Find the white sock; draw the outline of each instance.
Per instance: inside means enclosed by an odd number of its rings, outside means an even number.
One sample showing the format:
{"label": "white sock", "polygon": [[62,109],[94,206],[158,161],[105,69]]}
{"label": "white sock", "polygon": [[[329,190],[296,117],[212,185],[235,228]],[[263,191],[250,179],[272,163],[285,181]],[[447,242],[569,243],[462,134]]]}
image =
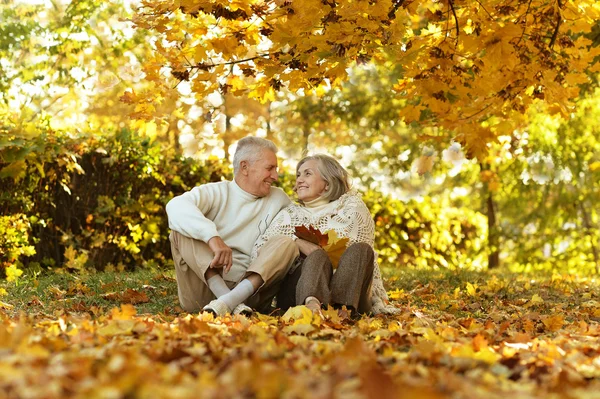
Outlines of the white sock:
{"label": "white sock", "polygon": [[230,290],[224,281],[221,275],[217,274],[207,279],[207,283],[209,288],[216,297],[219,298],[224,295],[230,292]]}
{"label": "white sock", "polygon": [[232,310],[238,305],[242,303],[254,293],[254,288],[252,284],[248,279],[244,279],[232,290],[228,293],[218,298],[222,301]]}

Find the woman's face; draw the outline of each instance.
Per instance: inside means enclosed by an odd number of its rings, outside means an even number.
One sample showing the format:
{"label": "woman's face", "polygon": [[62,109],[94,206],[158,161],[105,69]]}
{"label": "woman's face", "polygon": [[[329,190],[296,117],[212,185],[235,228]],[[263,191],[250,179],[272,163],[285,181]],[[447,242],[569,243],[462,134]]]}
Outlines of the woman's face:
{"label": "woman's face", "polygon": [[321,196],[327,188],[327,183],[321,176],[317,168],[318,162],[317,160],[309,160],[301,165],[299,169],[298,168],[296,183],[294,188],[300,200],[307,202],[311,201]]}

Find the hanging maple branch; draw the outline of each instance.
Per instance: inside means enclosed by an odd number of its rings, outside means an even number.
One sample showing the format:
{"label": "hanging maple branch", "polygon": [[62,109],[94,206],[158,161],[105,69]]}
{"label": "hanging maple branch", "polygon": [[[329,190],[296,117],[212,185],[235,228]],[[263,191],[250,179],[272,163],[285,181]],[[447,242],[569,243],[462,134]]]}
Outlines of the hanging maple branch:
{"label": "hanging maple branch", "polygon": [[457,39],[456,37],[457,42],[456,45],[458,45],[459,33],[460,35],[459,23],[455,8],[453,0],[448,0],[449,8],[451,9],[455,22],[456,33]]}
{"label": "hanging maple branch", "polygon": [[557,0],[559,8],[558,7],[557,14],[557,19],[554,31],[550,41],[549,48],[553,48],[554,45],[558,36],[559,30],[562,23],[562,17],[561,12],[562,4],[561,0]]}
{"label": "hanging maple branch", "polygon": [[268,57],[271,53],[266,53],[255,56],[243,59],[236,60],[223,62],[212,63],[212,64],[199,63],[195,65],[189,65],[188,68],[193,69],[205,70],[209,70],[217,66],[233,65],[242,63]]}

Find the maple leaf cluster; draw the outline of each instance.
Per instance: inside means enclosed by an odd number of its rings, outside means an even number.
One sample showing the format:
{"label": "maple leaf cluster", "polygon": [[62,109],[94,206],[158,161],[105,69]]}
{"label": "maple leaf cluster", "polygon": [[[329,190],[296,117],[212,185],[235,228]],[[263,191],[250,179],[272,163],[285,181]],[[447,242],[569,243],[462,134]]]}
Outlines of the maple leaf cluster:
{"label": "maple leaf cluster", "polygon": [[306,240],[319,246],[325,250],[331,262],[334,269],[336,269],[339,263],[340,258],[346,250],[349,239],[338,237],[337,233],[333,230],[329,230],[324,233],[312,226],[295,226],[295,234],[298,238]]}
{"label": "maple leaf cluster", "polygon": [[[406,106],[398,110],[398,116],[408,123],[412,122],[443,127],[456,133],[454,139],[466,147],[470,156],[484,157],[487,152],[487,144],[506,134],[524,122],[526,110],[536,101],[544,101],[553,113],[569,114],[581,84],[591,82],[589,75],[600,71],[600,64],[596,62],[600,50],[588,37],[600,15],[600,5],[593,0],[470,1],[342,0],[239,0],[233,1],[211,0],[145,0],[132,22],[139,28],[149,30],[158,35],[154,57],[145,64],[146,78],[155,83],[157,95],[161,102],[177,81],[189,81],[193,92],[201,99],[215,92],[259,99],[264,102],[274,100],[277,90],[321,93],[331,87],[337,87],[348,78],[348,67],[368,62],[403,65],[404,76],[390,88],[406,101]],[[151,118],[152,91],[138,96],[137,114]],[[124,100],[133,102],[133,95],[125,95]]]}

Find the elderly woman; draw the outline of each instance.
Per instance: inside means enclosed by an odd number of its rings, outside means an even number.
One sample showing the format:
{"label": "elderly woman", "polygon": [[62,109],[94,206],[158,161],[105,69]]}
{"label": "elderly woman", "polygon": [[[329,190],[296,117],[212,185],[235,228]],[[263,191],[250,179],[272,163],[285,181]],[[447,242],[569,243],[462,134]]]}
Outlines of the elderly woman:
{"label": "elderly woman", "polygon": [[[297,194],[300,204],[292,204],[280,211],[263,236],[261,236],[254,247],[253,256],[256,257],[261,247],[273,237],[284,235],[295,239],[302,257],[294,264],[300,270],[292,268],[288,277],[287,292],[282,292],[278,299],[278,306],[283,307],[282,298],[295,291],[295,305],[304,304],[314,312],[320,312],[321,307],[330,304],[336,307],[345,306],[353,312],[395,313],[396,308],[386,305],[388,298],[383,285],[373,246],[374,238],[374,223],[366,206],[357,192],[350,189],[348,172],[332,157],[320,154],[303,158],[297,166],[297,178],[294,190]],[[297,226],[313,227],[324,234],[333,229],[339,238],[348,238],[347,247],[341,257],[335,270],[327,253],[319,246],[296,236]]]}

